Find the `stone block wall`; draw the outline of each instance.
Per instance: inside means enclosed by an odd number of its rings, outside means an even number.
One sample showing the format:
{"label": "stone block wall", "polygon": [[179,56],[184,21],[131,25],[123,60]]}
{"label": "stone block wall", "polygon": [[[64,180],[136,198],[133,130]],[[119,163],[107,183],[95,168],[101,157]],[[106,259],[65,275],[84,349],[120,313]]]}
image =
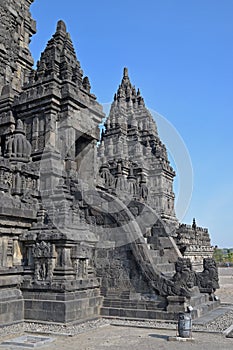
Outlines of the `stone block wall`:
{"label": "stone block wall", "polygon": [[24,316],[25,320],[36,321],[41,321],[61,323],[67,323],[77,321],[81,319],[92,318],[98,316],[100,307],[102,303],[102,298],[99,293],[99,288],[94,288],[92,289],[80,290],[72,292],[43,292],[37,292],[36,290],[30,291],[24,291],[23,293],[25,305],[24,312],[25,310]]}
{"label": "stone block wall", "polygon": [[3,325],[11,324],[23,321],[24,317],[24,301],[22,296],[22,292],[18,289],[14,288],[5,288],[0,290],[0,324],[5,324]]}

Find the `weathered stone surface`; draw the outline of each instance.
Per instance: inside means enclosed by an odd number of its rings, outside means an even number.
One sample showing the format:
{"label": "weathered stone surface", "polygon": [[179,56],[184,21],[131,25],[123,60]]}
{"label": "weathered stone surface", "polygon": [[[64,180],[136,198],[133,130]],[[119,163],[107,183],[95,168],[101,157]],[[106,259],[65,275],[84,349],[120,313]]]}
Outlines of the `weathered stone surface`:
{"label": "weathered stone surface", "polygon": [[25,291],[23,294],[25,302],[24,304],[25,312],[25,318],[28,320],[67,323],[90,317],[98,316],[100,311],[100,306],[102,302],[102,298],[99,294],[99,289],[97,285],[96,288],[87,288],[83,291],[67,292],[63,293],[59,292],[46,291],[38,293],[33,291],[29,293]]}
{"label": "weathered stone surface", "polygon": [[36,27],[35,23],[31,17],[29,10],[29,7],[34,0],[2,0],[0,10],[1,21],[0,26],[0,94],[4,92],[2,87],[8,86],[16,92],[21,92],[22,86],[27,80],[29,72],[33,64],[33,60],[29,48],[30,37],[36,32]]}
{"label": "weathered stone surface", "polygon": [[208,234],[208,229],[196,226],[195,218],[193,222],[192,226],[184,224],[180,224],[176,232],[176,241],[177,245],[182,253],[184,257],[190,258],[194,269],[200,272],[202,269],[203,259],[212,257],[213,251],[213,247],[211,246],[209,232]]}
{"label": "weathered stone surface", "polygon": [[4,289],[0,289],[0,324],[11,324],[17,322],[21,322],[24,318],[24,302],[21,291],[15,288],[8,288]]}

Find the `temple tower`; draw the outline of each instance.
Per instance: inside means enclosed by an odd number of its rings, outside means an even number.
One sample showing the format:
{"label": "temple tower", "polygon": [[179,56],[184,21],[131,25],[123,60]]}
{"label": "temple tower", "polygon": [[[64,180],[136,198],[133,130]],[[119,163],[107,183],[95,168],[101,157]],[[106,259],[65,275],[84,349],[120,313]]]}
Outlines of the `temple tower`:
{"label": "temple tower", "polygon": [[[97,314],[101,301],[99,285],[93,266],[93,260],[95,245],[98,241],[91,227],[85,223],[85,204],[83,198],[83,192],[88,189],[93,188],[95,184],[96,162],[96,144],[99,139],[99,126],[104,116],[102,109],[91,89],[89,79],[84,76],[75,52],[70,35],[67,31],[65,23],[60,20],[57,24],[55,33],[49,41],[37,64],[37,68],[30,73],[29,80],[23,87],[19,97],[14,100],[14,114],[23,121],[27,139],[32,145],[31,154],[33,163],[39,166],[40,172],[40,189],[39,210],[37,214],[37,223],[26,233],[21,238],[24,249],[25,270],[30,271],[21,286],[25,300],[25,318],[33,320],[36,312],[31,308],[31,301],[37,311],[36,318],[42,321],[52,320],[56,322],[72,322],[80,318],[92,317]],[[61,313],[56,313],[57,304],[56,298],[60,300]],[[48,306],[46,312],[41,311],[46,300]],[[41,290],[39,296],[36,290]]]}
{"label": "temple tower", "polygon": [[106,168],[115,179],[112,183],[121,198],[129,198],[129,193],[132,198],[144,201],[152,207],[159,215],[163,220],[169,224],[177,224],[174,207],[173,181],[175,173],[169,162],[165,145],[162,142],[159,137],[156,124],[150,112],[145,106],[144,100],[139,89],[137,91],[130,81],[127,68],[124,68],[123,78],[112,103],[109,115],[105,123],[99,148],[100,172],[102,177],[106,177]]}
{"label": "temple tower", "polygon": [[[36,70],[31,70],[28,83],[23,86],[23,90],[16,102],[14,108],[18,118],[23,121],[26,132],[27,138],[32,145],[32,156],[33,160],[40,160],[46,147],[52,148],[58,152],[63,160],[68,157],[73,163],[73,167],[79,172],[79,176],[88,182],[92,182],[95,164],[95,145],[99,138],[99,124],[104,116],[102,108],[98,103],[95,96],[91,92],[91,88],[88,77],[83,76],[83,72],[77,59],[75,51],[69,34],[63,21],[58,21],[56,31],[52,38],[49,41],[37,64]],[[88,155],[90,162],[82,162],[83,158]]]}

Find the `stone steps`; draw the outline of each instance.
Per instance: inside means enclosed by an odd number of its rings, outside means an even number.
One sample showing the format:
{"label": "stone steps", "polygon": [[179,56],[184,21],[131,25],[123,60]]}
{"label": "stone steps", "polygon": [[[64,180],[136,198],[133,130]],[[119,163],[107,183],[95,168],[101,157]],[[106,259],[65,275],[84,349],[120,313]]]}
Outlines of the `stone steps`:
{"label": "stone steps", "polygon": [[[101,307],[100,312],[101,316],[104,317],[118,318],[139,320],[143,319],[166,320],[177,320],[178,318],[179,311],[166,311],[166,305],[164,301],[150,301],[122,300],[120,299],[116,300],[105,298],[103,302],[103,306]],[[195,319],[207,314],[218,307],[221,303],[218,301],[210,302],[208,299],[208,295],[203,294],[193,298],[190,302],[193,308],[192,314],[192,318]]]}
{"label": "stone steps", "polygon": [[200,318],[198,317],[206,316],[211,312],[216,309],[220,306],[220,301],[216,301],[210,302],[208,300],[208,302],[198,305],[195,306],[193,312],[192,311],[193,317],[193,319]]}
{"label": "stone steps", "polygon": [[192,318],[195,319],[196,319],[205,315],[206,315],[218,307],[221,304],[217,301],[213,301],[215,302],[210,302],[206,304],[205,303],[198,305],[196,305],[193,309],[192,314]]}
{"label": "stone steps", "polygon": [[152,258],[154,263],[157,265],[157,264],[161,264],[168,263],[167,258],[168,257],[160,256],[154,256],[152,253]]}
{"label": "stone steps", "polygon": [[168,256],[166,250],[164,251],[164,255],[160,255],[160,251],[156,249],[150,249],[149,251],[152,258],[153,262],[156,266],[157,269],[161,272],[166,275],[171,276],[175,273],[175,266],[173,262],[169,262]]}
{"label": "stone steps", "polygon": [[148,301],[138,300],[140,301],[134,300],[128,300],[116,299],[104,298],[103,305],[103,307],[117,308],[140,309],[151,310],[160,309],[165,309],[166,305],[165,301],[157,300],[159,301]]}
{"label": "stone steps", "polygon": [[[153,310],[135,309],[111,308],[105,307],[100,308],[100,313],[102,317],[110,318],[123,319],[134,320],[139,321],[148,319],[149,320],[156,320],[173,321],[177,321],[179,313],[170,312],[162,310]],[[192,312],[192,319],[195,320],[199,318],[204,316],[206,317],[214,310],[220,305],[214,303],[206,305],[207,304],[201,304],[198,308],[194,308]]]}
{"label": "stone steps", "polygon": [[106,297],[109,299],[124,299],[129,300],[130,298],[130,291],[127,290],[127,291],[108,290],[106,293]]}
{"label": "stone steps", "polygon": [[169,313],[161,310],[148,310],[142,309],[118,308],[110,307],[112,308],[105,307],[100,308],[100,313],[102,317],[111,317],[129,319],[153,319],[170,320],[172,319],[174,314],[173,313]]}
{"label": "stone steps", "polygon": [[201,294],[197,296],[193,296],[191,299],[191,304],[194,308],[195,307],[199,306],[203,304],[208,304],[209,300],[209,295],[207,294]]}
{"label": "stone steps", "polygon": [[112,299],[108,297],[104,297],[103,306],[101,307],[100,312],[102,316],[110,317],[135,318],[145,318],[152,319],[162,317],[166,317],[163,315],[166,305],[166,301],[162,300],[151,301],[143,300],[124,300],[119,298],[117,299]]}

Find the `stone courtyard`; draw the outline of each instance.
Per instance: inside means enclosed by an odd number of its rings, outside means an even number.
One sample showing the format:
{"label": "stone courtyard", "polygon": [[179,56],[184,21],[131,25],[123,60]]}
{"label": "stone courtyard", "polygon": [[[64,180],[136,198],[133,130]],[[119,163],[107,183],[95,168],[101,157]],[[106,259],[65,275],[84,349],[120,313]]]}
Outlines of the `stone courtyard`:
{"label": "stone courtyard", "polygon": [[[63,350],[61,349],[74,350],[78,349],[85,350],[123,350],[139,350],[143,349],[148,350],[160,349],[165,350],[177,350],[178,348],[182,350],[200,350],[198,349],[208,350],[212,349],[217,350],[220,348],[224,350],[232,350],[232,339],[226,339],[222,334],[199,333],[194,333],[195,342],[184,342],[176,343],[178,342],[167,341],[168,336],[174,336],[174,331],[169,330],[145,329],[108,326],[77,336],[72,338],[62,337],[56,338],[56,340],[48,345],[38,349]],[[17,349],[17,347],[14,348],[1,346],[1,349],[7,350],[12,349]]]}

